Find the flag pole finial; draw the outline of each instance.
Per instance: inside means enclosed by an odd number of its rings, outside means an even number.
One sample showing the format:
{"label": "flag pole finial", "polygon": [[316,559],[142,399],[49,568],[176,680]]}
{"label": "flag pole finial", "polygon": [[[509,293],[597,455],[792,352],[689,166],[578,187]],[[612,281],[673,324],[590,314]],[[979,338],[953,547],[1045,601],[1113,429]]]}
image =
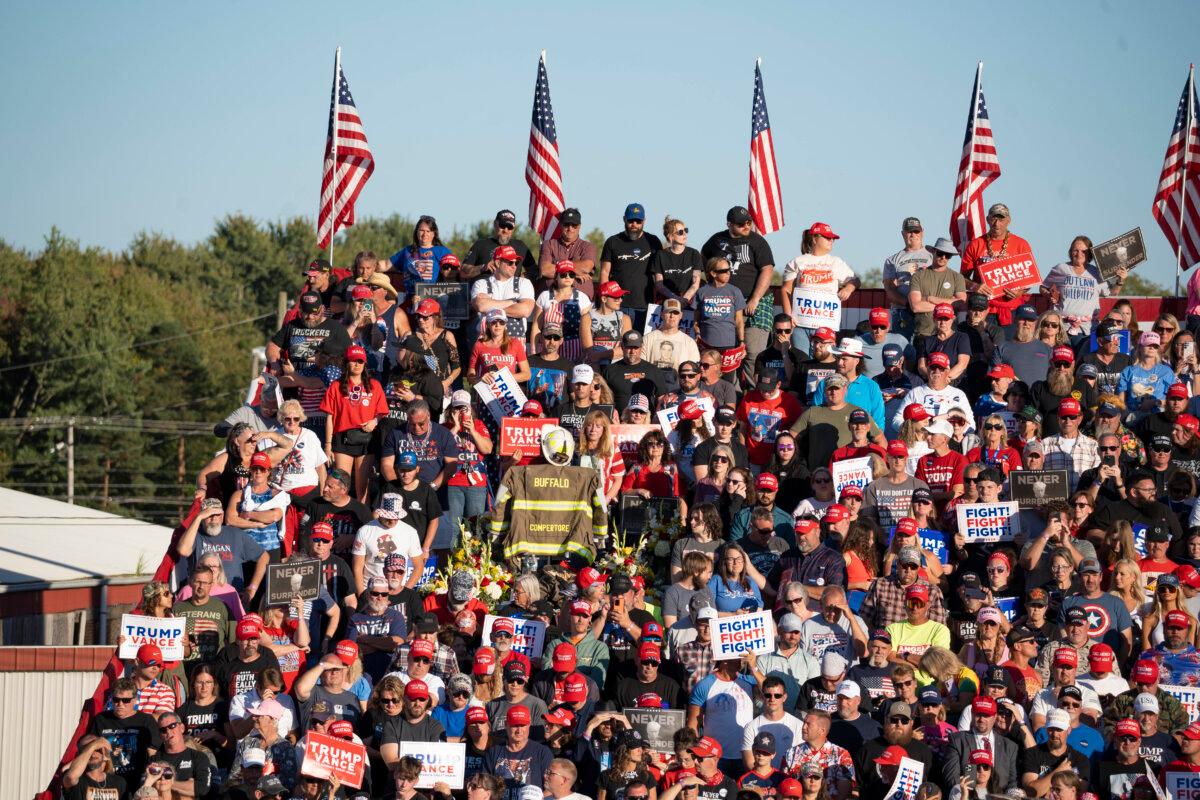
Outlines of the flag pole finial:
{"label": "flag pole finial", "polygon": [[762,61],[761,57],[756,57],[756,68],[761,66],[761,61]]}

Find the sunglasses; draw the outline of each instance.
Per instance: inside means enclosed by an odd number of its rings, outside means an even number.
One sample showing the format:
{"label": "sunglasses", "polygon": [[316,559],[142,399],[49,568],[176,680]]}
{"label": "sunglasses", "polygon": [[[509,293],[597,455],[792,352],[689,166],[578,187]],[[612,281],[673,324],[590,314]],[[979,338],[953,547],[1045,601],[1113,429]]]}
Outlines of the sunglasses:
{"label": "sunglasses", "polygon": [[889,717],[889,723],[895,725],[906,725],[912,722],[911,718],[897,715]]}
{"label": "sunglasses", "polygon": [[985,430],[990,430],[1003,431],[1006,429],[1005,425],[996,423],[989,423],[984,426]]}
{"label": "sunglasses", "polygon": [[563,338],[563,336],[555,334],[544,334],[542,339],[549,341],[561,341]]}
{"label": "sunglasses", "polygon": [[291,416],[292,417],[286,417],[282,418],[282,422],[300,422],[303,420],[299,417]]}
{"label": "sunglasses", "polygon": [[674,231],[674,235],[688,234],[690,229],[684,226],[683,228],[679,228]]}
{"label": "sunglasses", "polygon": [[1052,329],[1056,329],[1060,328],[1060,323],[1047,321],[1042,323],[1042,327]]}
{"label": "sunglasses", "polygon": [[181,725],[181,723],[177,721],[164,726],[159,726],[159,732],[168,732],[173,730]]}
{"label": "sunglasses", "polygon": [[771,692],[773,693],[764,693],[763,697],[767,699],[782,699],[787,697],[786,693]]}
{"label": "sunglasses", "polygon": [[383,597],[385,598],[389,596],[389,593],[385,592],[377,592],[373,591],[368,594],[372,597]]}
{"label": "sunglasses", "polygon": [[170,779],[174,777],[174,769],[168,766],[161,767],[156,765],[152,765],[146,768],[149,775],[156,776],[160,775],[165,779]]}
{"label": "sunglasses", "polygon": [[452,696],[456,698],[468,698],[472,695],[470,691],[459,690],[453,692]]}
{"label": "sunglasses", "polygon": [[118,697],[114,696],[111,701],[115,704],[121,704],[132,703],[134,699],[132,696],[126,697]]}
{"label": "sunglasses", "polygon": [[1165,326],[1155,326],[1152,330],[1158,333],[1169,333],[1175,330],[1173,327]]}
{"label": "sunglasses", "polygon": [[788,335],[792,333],[792,328],[776,328],[773,332],[777,335]]}
{"label": "sunglasses", "polygon": [[712,274],[729,274],[732,270],[727,268],[723,269],[712,270]]}
{"label": "sunglasses", "polygon": [[381,704],[388,705],[399,705],[401,701],[398,697],[381,697],[380,700]]}

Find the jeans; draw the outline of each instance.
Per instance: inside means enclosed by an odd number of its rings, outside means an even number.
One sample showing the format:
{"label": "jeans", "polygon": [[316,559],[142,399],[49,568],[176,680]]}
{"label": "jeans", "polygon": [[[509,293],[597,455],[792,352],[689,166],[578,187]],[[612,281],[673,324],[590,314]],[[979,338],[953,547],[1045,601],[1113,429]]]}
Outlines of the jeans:
{"label": "jeans", "polygon": [[802,352],[806,358],[811,358],[811,338],[814,330],[797,326],[793,328],[792,339],[792,345]]}
{"label": "jeans", "polygon": [[486,511],[487,486],[447,486],[448,493],[447,497],[450,517],[452,521],[479,516]]}

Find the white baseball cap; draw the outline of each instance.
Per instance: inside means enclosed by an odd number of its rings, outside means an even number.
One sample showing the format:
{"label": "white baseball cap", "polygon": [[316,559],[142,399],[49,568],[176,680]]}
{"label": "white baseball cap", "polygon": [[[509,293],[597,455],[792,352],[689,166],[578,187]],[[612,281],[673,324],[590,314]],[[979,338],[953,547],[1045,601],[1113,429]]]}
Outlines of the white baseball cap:
{"label": "white baseball cap", "polygon": [[836,692],[837,696],[850,697],[861,697],[861,689],[858,683],[848,680],[843,680],[838,686]]}
{"label": "white baseball cap", "polygon": [[1143,692],[1138,694],[1135,699],[1133,707],[1135,713],[1152,712],[1156,714],[1160,712],[1160,708],[1159,703],[1155,695]]}
{"label": "white baseball cap", "polygon": [[594,378],[594,371],[592,367],[584,364],[580,364],[575,366],[572,373],[572,384],[583,383],[591,383]]}

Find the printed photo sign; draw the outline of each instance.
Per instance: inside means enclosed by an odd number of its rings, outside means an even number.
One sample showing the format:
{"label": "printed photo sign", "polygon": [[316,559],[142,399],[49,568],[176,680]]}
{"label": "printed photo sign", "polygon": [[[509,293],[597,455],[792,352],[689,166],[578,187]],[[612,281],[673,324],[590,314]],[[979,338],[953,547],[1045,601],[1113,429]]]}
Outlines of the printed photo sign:
{"label": "printed photo sign", "polygon": [[[510,618],[515,623],[515,631],[512,649],[525,655],[531,659],[541,658],[544,649],[547,627],[545,623],[538,620]],[[489,614],[485,616],[481,640],[483,645],[492,646],[491,632],[496,620],[501,617]]]}
{"label": "printed photo sign", "polygon": [[139,648],[146,644],[156,644],[161,650],[165,661],[176,661],[184,659],[184,641],[187,618],[159,618],[123,613],[121,621],[121,630],[124,640],[120,646],[119,657],[123,659],[134,659]]}
{"label": "printed photo sign", "polygon": [[638,731],[649,747],[661,754],[673,754],[673,736],[686,724],[685,711],[681,709],[625,708],[622,713],[630,722],[634,730]]}
{"label": "printed photo sign", "polygon": [[540,452],[541,440],[545,430],[557,426],[559,422],[557,418],[535,419],[506,417],[501,420],[500,431],[500,456],[512,456],[518,449],[525,454]]}
{"label": "printed photo sign", "polygon": [[903,757],[893,783],[885,796],[894,800],[914,800],[923,781],[924,764],[914,759]]}
{"label": "printed photo sign", "polygon": [[1032,254],[1028,253],[994,260],[978,265],[981,282],[997,293],[1009,290],[1014,291],[1041,284],[1042,279],[1035,260]]}
{"label": "printed photo sign", "polygon": [[440,782],[444,782],[452,789],[459,790],[464,789],[466,766],[465,743],[401,741],[400,746],[400,756],[410,756],[421,762],[422,770],[415,788],[429,789]]}
{"label": "printed photo sign", "polygon": [[[662,318],[661,304],[652,303],[647,306],[647,316],[643,331],[644,335],[661,328]],[[680,331],[693,338],[695,337],[695,331],[694,310],[690,308],[683,308],[679,325]]]}
{"label": "printed photo sign", "polygon": [[318,559],[305,559],[279,564],[269,564],[267,568],[266,593],[266,603],[270,606],[286,606],[297,596],[304,600],[313,600],[318,597],[320,580],[320,565]]}
{"label": "printed photo sign", "polygon": [[675,520],[679,514],[679,504],[677,498],[644,498],[636,494],[626,493],[620,495],[620,509],[619,530],[629,541],[636,541],[643,532],[660,524]]}
{"label": "printed photo sign", "polygon": [[[669,436],[679,422],[678,405],[657,411],[657,417],[661,429],[665,435]],[[703,411],[703,417],[710,436],[716,432],[713,421],[715,415],[715,407],[713,401],[710,397],[700,397],[695,400]]]}
{"label": "printed photo sign", "polygon": [[857,486],[864,489],[873,479],[870,456],[861,457],[832,462],[832,473],[835,497],[840,497],[842,490],[847,486]]}
{"label": "printed photo sign", "polygon": [[747,653],[761,654],[773,652],[775,644],[775,625],[770,611],[761,611],[749,614],[741,614],[729,617],[718,617],[712,621],[712,647],[715,660],[720,660],[740,658]]}
{"label": "printed photo sign", "polygon": [[1001,503],[985,503],[963,504],[956,507],[959,532],[965,536],[967,542],[989,542],[1012,541],[1019,530],[1018,503],[1010,501]]}
{"label": "printed photo sign", "polygon": [[506,367],[492,373],[492,383],[481,381],[475,385],[475,391],[498,424],[505,418],[518,416],[521,408],[528,399],[511,371]]}
{"label": "printed photo sign", "polygon": [[841,328],[842,308],[840,299],[836,294],[809,288],[796,288],[793,292],[793,320],[797,326],[809,329],[828,327],[836,331]]}
{"label": "printed photo sign", "polygon": [[1092,253],[1097,269],[1103,279],[1107,280],[1115,277],[1119,268],[1131,269],[1147,259],[1145,244],[1140,227],[1139,227],[1092,247]]}
{"label": "printed photo sign", "polygon": [[1014,470],[1008,474],[1011,496],[1021,509],[1039,508],[1054,500],[1066,501],[1070,494],[1069,489],[1068,474],[1066,470]]}
{"label": "printed photo sign", "polygon": [[413,293],[416,303],[425,298],[433,298],[438,302],[441,308],[443,319],[459,321],[467,320],[469,315],[469,283],[447,282],[425,283],[419,282],[414,285]]}
{"label": "printed photo sign", "polygon": [[[1128,355],[1132,353],[1131,334],[1129,330],[1122,330],[1118,332],[1119,340],[1118,352]],[[1090,334],[1089,347],[1089,352],[1095,352],[1099,349],[1099,345],[1094,326]]]}
{"label": "printed photo sign", "polygon": [[356,788],[361,788],[367,764],[367,755],[365,746],[359,743],[348,741],[314,731],[307,731],[306,744],[301,773],[307,775],[324,778],[334,774],[343,784]]}

